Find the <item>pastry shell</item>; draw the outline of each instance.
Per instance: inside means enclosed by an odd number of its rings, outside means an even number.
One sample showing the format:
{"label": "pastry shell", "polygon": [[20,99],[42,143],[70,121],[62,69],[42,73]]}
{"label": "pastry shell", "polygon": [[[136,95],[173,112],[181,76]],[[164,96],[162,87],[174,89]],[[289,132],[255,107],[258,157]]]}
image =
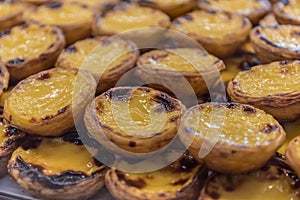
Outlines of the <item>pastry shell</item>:
{"label": "pastry shell", "polygon": [[[256,107],[264,110],[275,117],[278,121],[290,121],[300,116],[299,108],[300,106],[300,91],[296,88],[297,74],[300,64],[298,60],[295,61],[279,61],[268,64],[255,66],[251,70],[239,73],[228,85],[227,91],[232,101],[248,104],[250,104]],[[293,82],[290,82],[292,78]]]}
{"label": "pastry shell", "polygon": [[299,13],[299,9],[300,3],[296,0],[290,0],[288,1],[280,1],[273,6],[273,12],[278,22],[281,24],[300,25],[300,21],[298,13]]}

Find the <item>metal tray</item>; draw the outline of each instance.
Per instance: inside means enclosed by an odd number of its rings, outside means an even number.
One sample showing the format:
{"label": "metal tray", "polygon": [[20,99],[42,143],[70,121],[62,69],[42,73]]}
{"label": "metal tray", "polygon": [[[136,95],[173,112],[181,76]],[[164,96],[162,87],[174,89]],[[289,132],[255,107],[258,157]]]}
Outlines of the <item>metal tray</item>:
{"label": "metal tray", "polygon": [[[26,193],[24,189],[23,189],[14,181],[8,176],[7,176],[0,179],[0,200],[38,200]],[[103,188],[92,198],[89,200],[114,200],[114,199],[107,190],[106,188]]]}

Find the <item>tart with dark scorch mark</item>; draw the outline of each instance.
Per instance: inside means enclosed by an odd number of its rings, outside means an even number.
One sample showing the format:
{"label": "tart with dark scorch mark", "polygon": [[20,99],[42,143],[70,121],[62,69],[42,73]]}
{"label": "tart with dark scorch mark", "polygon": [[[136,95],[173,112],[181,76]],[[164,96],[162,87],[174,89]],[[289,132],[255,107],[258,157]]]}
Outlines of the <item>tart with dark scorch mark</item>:
{"label": "tart with dark scorch mark", "polygon": [[179,133],[180,138],[187,147],[192,155],[197,159],[204,162],[207,167],[212,170],[224,173],[238,173],[247,172],[262,167],[273,155],[285,140],[286,134],[281,126],[271,115],[267,114],[263,111],[248,105],[233,103],[205,103],[193,107],[187,110],[183,117],[183,121]]}
{"label": "tart with dark scorch mark", "polygon": [[68,200],[79,199],[77,200],[87,199],[94,195],[104,184],[104,176],[107,168],[90,155],[76,133],[70,133],[58,138],[45,138],[33,137],[29,138],[19,147],[13,153],[8,165],[9,173],[17,183],[31,194],[36,197],[44,199],[64,199]]}
{"label": "tart with dark scorch mark", "polygon": [[264,110],[275,117],[278,121],[287,121],[292,120],[300,116],[299,106],[300,108],[300,89],[299,85],[300,79],[299,75],[300,61],[281,61],[263,65],[259,65],[252,68],[248,71],[240,72],[228,85],[227,91],[232,101],[254,105],[254,106]]}
{"label": "tart with dark scorch mark", "polygon": [[166,93],[146,87],[120,87],[113,88],[95,98],[93,102],[88,105],[85,112],[84,121],[89,133],[102,145],[114,153],[130,157],[144,157],[150,153],[164,149],[169,145],[176,135],[182,114],[185,110],[185,106],[178,100],[171,97]]}
{"label": "tart with dark scorch mark", "polygon": [[300,2],[297,0],[283,0],[285,1],[280,1],[274,5],[273,10],[273,12],[277,20],[280,24],[287,24],[296,25],[300,25],[300,20],[299,16],[300,12]]}
{"label": "tart with dark scorch mark", "polygon": [[58,68],[54,68],[33,75],[19,82],[12,90],[9,96],[5,101],[4,110],[4,117],[11,125],[30,134],[42,136],[58,136],[63,134],[74,127],[74,119],[85,106],[93,97],[93,93],[95,90],[96,84],[92,76],[88,73],[83,71],[79,71],[75,69]]}
{"label": "tart with dark scorch mark", "polygon": [[63,35],[60,29],[51,26],[39,25],[34,24],[32,25],[23,25],[14,27],[10,30],[4,31],[0,33],[0,55],[1,59],[5,64],[10,74],[10,78],[12,82],[16,82],[27,77],[31,75],[47,69],[53,66],[59,54],[65,45],[65,40]]}
{"label": "tart with dark scorch mark", "polygon": [[263,63],[269,63],[275,61],[300,59],[300,48],[299,44],[300,38],[300,27],[291,25],[273,25],[271,26],[258,26],[250,31],[250,35],[251,41],[258,57]]}
{"label": "tart with dark scorch mark", "polygon": [[187,199],[191,200],[196,199],[207,177],[207,170],[192,157],[188,154],[184,154],[183,156],[173,163],[166,167],[156,171],[144,173],[129,173],[123,172],[113,169],[107,171],[105,178],[106,186],[115,198],[121,200],[148,200],[152,199],[159,200],[165,200],[170,199],[174,200]]}

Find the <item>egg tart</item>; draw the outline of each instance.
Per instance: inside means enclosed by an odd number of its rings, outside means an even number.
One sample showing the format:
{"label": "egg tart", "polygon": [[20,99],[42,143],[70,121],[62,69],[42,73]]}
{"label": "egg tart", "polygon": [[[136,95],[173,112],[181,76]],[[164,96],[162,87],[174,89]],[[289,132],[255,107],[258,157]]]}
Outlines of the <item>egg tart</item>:
{"label": "egg tart", "polygon": [[16,82],[20,80],[38,72],[52,67],[59,54],[64,47],[65,43],[64,37],[62,33],[58,28],[49,26],[39,25],[22,25],[14,27],[10,30],[4,31],[0,33],[0,55],[1,59],[4,63],[8,70],[10,74],[10,78],[11,82]]}
{"label": "egg tart", "polygon": [[115,198],[121,200],[143,200],[154,199],[158,200],[167,199],[195,199],[198,195],[202,187],[207,176],[207,170],[191,156],[185,153],[181,158],[170,165],[156,171],[144,173],[132,173],[122,172],[115,169],[111,169],[107,171],[105,178],[106,185],[108,189]]}
{"label": "egg tart", "polygon": [[5,102],[4,109],[4,117],[11,125],[30,134],[45,136],[58,136],[73,128],[74,125],[73,114],[75,118],[77,113],[88,103],[91,94],[93,94],[96,85],[91,75],[83,71],[78,72],[74,69],[56,68],[44,71],[43,71],[27,78],[18,83],[12,90],[9,97]]}
{"label": "egg tart", "polygon": [[192,155],[199,160],[203,160],[206,166],[212,170],[224,173],[238,173],[247,172],[261,167],[269,160],[284,141],[286,134],[281,126],[271,115],[267,114],[263,111],[248,105],[229,103],[206,103],[195,106],[187,110],[183,117],[182,123],[180,127],[179,135],[181,140],[187,147]]}
{"label": "egg tart", "polygon": [[143,87],[118,87],[111,89],[95,98],[93,102],[88,105],[84,117],[84,121],[88,131],[99,143],[112,152],[119,155],[127,157],[141,158],[157,151],[164,150],[171,142],[176,135],[177,131],[185,106],[178,100],[171,97],[165,93],[151,88]]}
{"label": "egg tart", "polygon": [[300,38],[300,27],[291,25],[274,25],[272,26],[267,26],[263,27],[259,26],[253,29],[250,34],[251,41],[259,59],[265,63],[269,63],[274,61],[287,60],[291,60],[300,59],[300,48],[299,44]]}
{"label": "egg tart", "polygon": [[93,22],[92,29],[93,35],[112,35],[141,28],[159,27],[160,28],[168,28],[170,24],[170,20],[168,16],[164,13],[158,10],[146,7],[142,7],[134,4],[130,4],[122,3],[114,8],[114,9],[108,12],[101,15],[95,17]]}
{"label": "egg tart", "polygon": [[45,4],[38,7],[34,9],[24,13],[24,18],[27,23],[37,23],[58,26],[64,33],[67,45],[71,44],[77,41],[85,38],[89,36],[91,32],[91,25],[93,17],[93,11],[86,6],[75,2],[66,2],[62,3],[57,3]]}
{"label": "egg tart", "polygon": [[72,2],[77,2],[83,5],[85,5],[89,7],[95,11],[96,12],[105,12],[111,9],[115,6],[120,3],[120,0],[64,0],[65,3],[67,1]]}
{"label": "egg tart", "polygon": [[77,200],[87,199],[94,195],[104,184],[104,176],[107,168],[101,163],[91,156],[79,139],[77,135],[73,133],[70,133],[58,138],[44,138],[34,137],[30,138],[14,151],[8,165],[9,172],[13,179],[30,194],[37,198],[46,199],[63,199],[67,200],[79,199]]}
{"label": "egg tart", "polygon": [[259,25],[262,26],[277,25],[278,25],[278,21],[276,19],[274,14],[272,13],[269,14],[264,17],[264,18],[259,21]]}
{"label": "egg tart", "polygon": [[299,105],[300,107],[300,98],[299,100],[300,91],[299,84],[300,78],[298,73],[300,66],[300,61],[281,61],[263,65],[254,66],[250,71],[240,72],[228,85],[227,91],[232,100],[237,102],[251,104],[259,108],[264,110],[274,116],[278,121],[286,121],[294,119],[300,116]]}
{"label": "egg tart", "polygon": [[25,133],[19,130],[8,125],[4,122],[2,117],[1,116],[0,129],[0,177],[1,177],[7,174],[7,165],[10,158],[13,152],[18,146],[24,137],[25,137]]}
{"label": "egg tart", "polygon": [[279,163],[268,163],[268,164],[257,170],[249,173],[236,175],[227,175],[214,173],[210,175],[204,187],[198,200],[242,200],[251,200],[255,199],[259,200],[270,199],[286,199],[295,200],[300,198],[299,189],[298,182],[299,184],[299,179],[291,169],[287,166],[283,165]]}
{"label": "egg tart", "polygon": [[122,75],[135,66],[136,61],[139,55],[139,51],[137,50],[137,46],[131,41],[114,36],[110,38],[104,37],[98,37],[85,39],[77,42],[67,48],[62,52],[58,58],[56,65],[57,67],[74,68],[87,71],[91,73],[98,82],[97,93],[101,93],[113,87],[122,76]]}
{"label": "egg tart", "polygon": [[9,29],[14,26],[21,24],[23,21],[22,16],[24,9],[25,8],[26,8],[25,4],[17,3],[10,3],[0,2],[0,31],[2,31],[8,29]]}
{"label": "egg tart", "polygon": [[197,6],[197,2],[194,0],[181,0],[177,1],[171,0],[137,0],[137,1],[139,5],[149,7],[160,10],[166,13],[172,18],[177,17],[186,13],[196,8]]}
{"label": "egg tart", "polygon": [[229,0],[231,1],[225,0],[200,0],[199,2],[199,6],[201,9],[210,10],[224,11],[237,13],[250,19],[250,20],[254,25],[258,24],[259,20],[265,16],[266,14],[270,12],[272,7],[271,6],[270,2],[267,0]]}
{"label": "egg tart", "polygon": [[[219,78],[219,72],[225,68],[224,64],[221,60],[201,49],[193,48],[173,48],[175,49],[153,50],[148,52],[139,57],[137,64],[136,74],[147,83],[160,83],[160,85],[150,86],[169,93],[173,91],[172,89],[180,89],[175,95],[180,95],[178,97],[194,95],[200,96],[206,94],[208,91],[207,85],[208,79],[212,78],[211,74],[216,73],[215,78]],[[188,91],[187,86],[191,86],[193,88]],[[182,77],[187,80],[187,82],[181,81]],[[171,91],[164,89],[164,87],[168,87]]]}
{"label": "egg tart", "polygon": [[299,152],[300,146],[300,142],[299,144],[300,139],[299,135],[293,139],[288,145],[285,152],[287,160],[290,165],[296,172],[299,177],[300,174],[300,164],[299,160],[300,156]]}
{"label": "egg tart", "polygon": [[237,14],[233,13],[229,13],[221,11],[211,11],[197,10],[179,17],[173,20],[171,27],[172,29],[180,32],[185,34],[195,40],[200,44],[210,53],[219,57],[225,57],[230,55],[234,53],[238,48],[247,38],[249,32],[251,28],[251,24],[249,20]]}
{"label": "egg tart", "polygon": [[300,16],[299,18],[300,12],[300,2],[297,0],[289,0],[287,1],[280,1],[276,4],[274,5],[273,10],[275,16],[277,20],[280,24],[287,24],[300,25]]}

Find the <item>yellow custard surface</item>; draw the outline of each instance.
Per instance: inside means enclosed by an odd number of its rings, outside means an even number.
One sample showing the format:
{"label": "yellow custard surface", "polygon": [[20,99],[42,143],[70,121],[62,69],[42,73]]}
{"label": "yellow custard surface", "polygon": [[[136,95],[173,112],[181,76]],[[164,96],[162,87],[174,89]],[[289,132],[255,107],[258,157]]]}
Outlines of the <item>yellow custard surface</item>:
{"label": "yellow custard surface", "polygon": [[[196,137],[204,138],[209,133],[217,134],[219,141],[230,145],[263,146],[270,145],[271,141],[279,136],[280,126],[276,120],[272,116],[267,114],[260,110],[256,109],[253,111],[253,107],[245,106],[240,106],[232,105],[233,108],[229,108],[224,106],[213,107],[209,102],[205,104],[201,104],[201,108],[195,108],[191,110],[185,115],[185,119],[184,123],[186,127],[190,128],[194,133]],[[265,133],[266,128],[274,126],[278,128],[268,130],[268,134]]]}
{"label": "yellow custard surface", "polygon": [[300,66],[299,62],[296,61],[283,65],[278,62],[274,62],[267,65],[259,65],[254,67],[250,70],[241,72],[237,75],[233,81],[239,83],[234,86],[235,90],[240,90],[245,93],[250,95],[253,97],[264,97],[270,95],[283,94],[287,94],[291,93],[300,92]]}
{"label": "yellow custard surface", "polygon": [[47,51],[47,50],[56,40],[58,36],[52,32],[52,28],[47,26],[43,27],[36,25],[29,25],[28,27],[24,28],[18,26],[11,29],[11,33],[1,38],[0,39],[0,56],[2,61],[6,62],[13,59],[18,58],[29,59],[37,57],[41,54]]}
{"label": "yellow custard surface", "polygon": [[43,5],[39,7],[32,13],[27,13],[25,14],[28,19],[40,22],[40,23],[52,25],[67,25],[74,24],[87,23],[91,23],[93,15],[93,11],[87,8],[82,7],[80,4],[69,2],[71,3],[67,2],[65,3],[57,4],[58,7],[53,8],[46,5]]}
{"label": "yellow custard surface", "polygon": [[[195,10],[187,15],[192,19],[187,19],[183,16],[176,19],[173,23],[177,30],[191,34],[195,34],[207,37],[216,38],[222,38],[227,35],[236,32],[233,30],[238,30],[242,28],[244,24],[243,18],[238,15],[229,15],[221,12],[211,13],[202,10]],[[177,19],[178,22],[179,20],[179,24],[175,23]]]}
{"label": "yellow custard surface", "polygon": [[69,170],[76,172],[83,172],[85,175],[90,176],[94,173],[101,169],[102,166],[96,166],[94,159],[86,149],[84,145],[77,145],[73,143],[64,141],[60,138],[44,138],[40,144],[37,148],[31,148],[27,150],[24,150],[23,147],[18,147],[14,152],[10,161],[14,161],[19,156],[27,163],[42,167],[43,168],[42,173],[47,176],[58,175]]}
{"label": "yellow custard surface", "polygon": [[5,17],[7,16],[16,14],[22,11],[22,4],[13,3],[15,4],[5,3],[1,2],[0,5],[0,19],[1,17]]}
{"label": "yellow custard surface", "polygon": [[185,48],[179,48],[177,49],[159,50],[155,50],[148,53],[141,57],[142,64],[148,64],[155,68],[163,69],[168,70],[185,71],[206,70],[210,70],[209,67],[213,67],[214,63],[219,59],[199,49]]}
{"label": "yellow custard surface", "polygon": [[297,19],[300,20],[300,1],[298,0],[289,0],[287,5],[285,5],[282,3],[278,3],[278,8],[282,11],[287,15]]}
{"label": "yellow custard surface", "polygon": [[42,74],[38,77],[32,78],[28,78],[23,84],[18,86],[14,88],[7,100],[6,111],[25,123],[29,123],[34,119],[38,121],[44,116],[52,116],[57,114],[59,110],[71,105],[72,101],[73,88],[76,77],[76,71],[72,71],[64,69],[60,69],[56,68],[56,69],[46,72]]}
{"label": "yellow custard surface", "polygon": [[[111,98],[104,94],[102,94],[96,103],[96,113],[97,118],[102,125],[107,126],[111,128],[116,132],[125,136],[131,136],[143,138],[151,137],[157,133],[161,132],[166,129],[167,126],[170,126],[168,120],[180,115],[182,111],[178,108],[174,111],[168,112],[163,108],[161,104],[153,100],[154,96],[153,91],[147,92],[135,88],[125,94],[120,95],[112,92],[111,96],[116,96]],[[121,98],[123,100],[117,100],[117,98]]]}
{"label": "yellow custard surface", "polygon": [[152,27],[161,27],[161,22],[166,22],[167,25],[170,19],[167,15],[160,11],[145,7],[141,7],[134,5],[128,5],[121,9],[116,9],[112,11],[107,13],[105,16],[98,19],[98,24],[101,29],[110,32],[114,33],[118,33],[130,30],[139,28]]}

